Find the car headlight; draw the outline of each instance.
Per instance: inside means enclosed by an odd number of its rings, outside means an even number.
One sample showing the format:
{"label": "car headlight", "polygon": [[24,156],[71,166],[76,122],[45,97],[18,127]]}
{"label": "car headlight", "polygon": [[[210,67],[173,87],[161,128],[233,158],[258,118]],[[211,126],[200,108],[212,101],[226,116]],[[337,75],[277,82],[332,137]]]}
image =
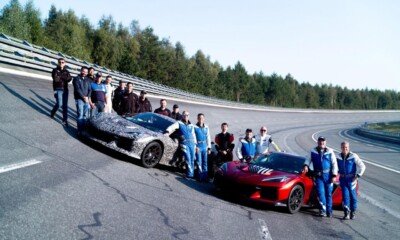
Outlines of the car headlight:
{"label": "car headlight", "polygon": [[265,178],[261,181],[263,182],[285,182],[289,180],[290,179],[286,176],[279,176],[281,177]]}

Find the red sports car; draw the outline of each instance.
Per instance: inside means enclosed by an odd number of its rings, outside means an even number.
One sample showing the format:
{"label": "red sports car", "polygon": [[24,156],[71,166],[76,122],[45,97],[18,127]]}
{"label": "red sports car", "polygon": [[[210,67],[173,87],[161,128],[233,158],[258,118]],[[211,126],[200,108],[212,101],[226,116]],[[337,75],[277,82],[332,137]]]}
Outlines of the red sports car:
{"label": "red sports car", "polygon": [[[214,181],[215,186],[224,191],[233,192],[247,199],[277,206],[286,206],[289,213],[296,213],[303,206],[317,206],[317,202],[312,175],[312,171],[306,174],[301,172],[306,159],[300,156],[286,153],[277,152],[270,155],[263,155],[254,160],[249,163],[242,163],[239,161],[234,161],[225,163],[220,167],[215,176]],[[342,202],[342,194],[337,177],[334,185],[332,197],[333,199],[333,206],[341,206]]]}

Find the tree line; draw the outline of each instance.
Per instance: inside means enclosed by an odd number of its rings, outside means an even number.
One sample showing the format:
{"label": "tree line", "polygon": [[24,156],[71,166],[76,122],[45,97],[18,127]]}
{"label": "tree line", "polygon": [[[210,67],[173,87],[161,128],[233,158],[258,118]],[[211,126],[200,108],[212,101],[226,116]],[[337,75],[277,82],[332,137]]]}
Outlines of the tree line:
{"label": "tree line", "polygon": [[166,38],[161,38],[155,34],[152,27],[141,28],[137,20],[133,20],[129,26],[116,23],[112,16],[103,16],[99,21],[97,26],[93,26],[85,16],[79,17],[72,10],[64,11],[51,6],[47,17],[42,20],[41,13],[34,5],[32,0],[23,6],[16,0],[12,0],[0,11],[0,32],[51,49],[115,70],[150,80],[173,87],[209,96],[240,102],[280,107],[299,108],[348,109],[400,109],[400,92],[389,90],[382,91],[371,89],[351,89],[324,84],[299,83],[292,75],[288,74],[284,77],[275,73],[267,75],[262,72],[248,73],[243,64],[239,61],[233,66],[223,67],[199,50],[192,56],[187,56],[184,47],[180,42],[172,43]]}

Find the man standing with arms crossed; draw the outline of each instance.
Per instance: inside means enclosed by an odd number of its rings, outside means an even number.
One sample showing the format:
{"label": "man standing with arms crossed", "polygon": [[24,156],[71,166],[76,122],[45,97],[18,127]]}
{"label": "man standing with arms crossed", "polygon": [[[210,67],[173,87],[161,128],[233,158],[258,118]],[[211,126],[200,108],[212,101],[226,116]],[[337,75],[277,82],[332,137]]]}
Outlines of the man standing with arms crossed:
{"label": "man standing with arms crossed", "polygon": [[337,160],[340,177],[340,184],[342,192],[342,196],[344,215],[343,220],[354,219],[357,207],[357,190],[356,192],[357,179],[362,176],[365,170],[365,166],[361,159],[360,159],[358,155],[350,151],[349,143],[345,141],[341,143],[341,153],[338,155]]}
{"label": "man standing with arms crossed", "polygon": [[62,106],[63,113],[63,117],[62,122],[63,126],[68,127],[68,121],[67,123],[68,113],[68,97],[69,93],[68,84],[72,79],[70,74],[66,67],[66,63],[63,58],[59,58],[57,67],[53,69],[52,74],[53,84],[54,96],[56,100],[56,103],[53,108],[50,115],[53,119],[58,109]]}
{"label": "man standing with arms crossed", "polygon": [[337,160],[334,153],[332,149],[326,146],[326,139],[321,136],[318,139],[318,146],[311,150],[310,159],[304,164],[303,172],[307,173],[309,171],[309,167],[312,165],[315,175],[314,180],[317,192],[318,199],[320,206],[319,216],[324,217],[332,217],[332,198],[333,182],[338,173]]}
{"label": "man standing with arms crossed", "polygon": [[81,68],[81,73],[74,78],[73,80],[74,92],[74,96],[76,105],[77,113],[77,124],[78,136],[79,138],[81,134],[84,129],[86,119],[89,117],[89,111],[90,107],[89,102],[89,98],[91,94],[91,85],[90,87],[91,80],[87,78],[88,70],[85,66]]}

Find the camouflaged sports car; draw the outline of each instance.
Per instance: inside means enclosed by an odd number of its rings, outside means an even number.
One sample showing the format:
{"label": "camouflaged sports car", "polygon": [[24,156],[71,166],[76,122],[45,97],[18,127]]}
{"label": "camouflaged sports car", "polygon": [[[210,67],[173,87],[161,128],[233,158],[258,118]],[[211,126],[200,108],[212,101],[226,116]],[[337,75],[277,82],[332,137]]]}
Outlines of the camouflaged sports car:
{"label": "camouflaged sports car", "polygon": [[149,168],[153,167],[159,163],[166,165],[173,165],[174,155],[178,147],[178,142],[169,136],[163,134],[167,128],[175,122],[174,119],[158,114],[148,112],[135,115],[134,117],[124,118],[115,114],[105,113],[100,113],[90,119],[87,124],[85,132],[83,134],[84,137],[99,143],[111,149],[140,160],[144,167]]}

